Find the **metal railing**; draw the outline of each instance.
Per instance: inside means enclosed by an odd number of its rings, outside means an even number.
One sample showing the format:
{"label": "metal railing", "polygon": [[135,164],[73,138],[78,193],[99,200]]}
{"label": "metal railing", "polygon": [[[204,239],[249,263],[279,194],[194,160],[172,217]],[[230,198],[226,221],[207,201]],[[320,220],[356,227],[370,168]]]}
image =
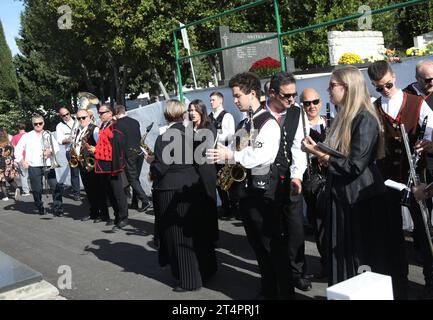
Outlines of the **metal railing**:
{"label": "metal railing", "polygon": [[[173,30],[173,34],[175,53],[176,65],[180,100],[184,101],[182,78],[180,67],[180,63],[186,60],[202,56],[206,56],[235,48],[265,41],[278,38],[279,53],[281,66],[281,71],[285,71],[285,65],[281,39],[282,37],[335,25],[345,22],[357,19],[365,15],[365,13],[358,13],[344,17],[321,23],[284,32],[281,31],[281,23],[279,15],[278,0],[261,0],[225,11],[213,16],[204,18],[187,24]],[[243,10],[249,9],[260,5],[272,1],[274,7],[277,32],[273,35],[266,37],[246,42],[200,52],[180,57],[177,37],[176,33],[185,28],[194,26]],[[390,5],[382,8],[376,9],[371,11],[371,15],[378,14],[398,9],[429,2],[431,0],[413,0]]]}

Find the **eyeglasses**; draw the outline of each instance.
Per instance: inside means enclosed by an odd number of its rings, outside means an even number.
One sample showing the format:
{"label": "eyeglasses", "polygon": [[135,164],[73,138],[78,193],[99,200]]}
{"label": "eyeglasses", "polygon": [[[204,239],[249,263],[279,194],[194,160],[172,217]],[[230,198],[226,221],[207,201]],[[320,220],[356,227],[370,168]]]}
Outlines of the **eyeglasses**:
{"label": "eyeglasses", "polygon": [[43,124],[43,122],[36,122],[38,123],[33,123],[33,126],[36,126],[34,127],[38,126],[42,126]]}
{"label": "eyeglasses", "polygon": [[82,116],[84,117],[77,117],[78,120],[84,120],[88,117],[86,116]]}
{"label": "eyeglasses", "polygon": [[62,118],[70,115],[70,113],[67,113],[59,116],[63,117]]}
{"label": "eyeglasses", "polygon": [[316,100],[308,101],[303,101],[302,103],[304,107],[309,107],[312,105],[310,104],[317,105],[318,105],[320,101],[320,99],[314,99]]}
{"label": "eyeglasses", "polygon": [[425,83],[429,83],[433,81],[433,78],[422,78],[421,76],[421,78]]}
{"label": "eyeglasses", "polygon": [[345,84],[337,82],[330,82],[328,88],[330,90],[334,89],[336,86],[345,86]]}
{"label": "eyeglasses", "polygon": [[98,112],[99,115],[102,115],[108,112],[111,112],[109,111],[101,111],[103,112]]}
{"label": "eyeglasses", "polygon": [[376,86],[375,90],[378,92],[383,92],[383,91],[385,88],[389,90],[389,89],[393,88],[394,84],[390,81],[385,84],[386,85],[380,86]]}
{"label": "eyeglasses", "polygon": [[289,100],[289,99],[293,97],[294,99],[297,95],[297,92],[293,92],[295,93],[291,93],[283,94],[279,93],[280,98],[283,99]]}

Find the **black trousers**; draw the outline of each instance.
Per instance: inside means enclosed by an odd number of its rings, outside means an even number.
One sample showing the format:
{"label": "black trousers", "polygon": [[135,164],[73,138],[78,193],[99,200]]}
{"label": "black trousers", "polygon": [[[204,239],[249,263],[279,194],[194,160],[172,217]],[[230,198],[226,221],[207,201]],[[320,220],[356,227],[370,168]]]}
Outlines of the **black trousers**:
{"label": "black trousers", "polygon": [[277,188],[275,198],[275,209],[282,214],[283,224],[285,236],[288,238],[288,253],[290,261],[290,267],[294,278],[299,278],[304,276],[306,272],[305,247],[305,238],[303,218],[303,207],[302,194],[293,196],[291,195],[290,182],[290,178],[280,179]]}
{"label": "black trousers", "polygon": [[122,180],[120,175],[116,176],[110,174],[103,173],[105,174],[96,174],[100,176],[100,181],[105,193],[108,197],[113,208],[115,218],[114,223],[116,224],[123,220],[128,218],[128,210],[127,199],[124,191],[123,186]]}
{"label": "black trousers", "polygon": [[133,190],[133,194],[132,203],[137,203],[137,200],[144,202],[148,201],[148,198],[141,185],[140,180],[139,180],[144,160],[144,155],[139,155],[134,151],[130,150],[126,156],[126,168],[125,172],[127,179]]}
{"label": "black trousers", "polygon": [[88,171],[80,165],[79,166],[80,174],[90,207],[90,217],[93,219],[100,218],[105,220],[109,218],[107,203],[107,197],[105,192],[100,192],[101,187],[103,183],[101,175],[97,174],[93,171]]}
{"label": "black trousers", "polygon": [[[77,167],[73,168],[69,166],[70,170],[71,180],[71,187],[72,185],[74,195],[80,195],[80,169]],[[66,151],[66,157],[69,163],[71,156],[70,151]]]}
{"label": "black trousers", "polygon": [[281,218],[279,214],[276,214],[273,201],[257,196],[240,199],[239,207],[248,240],[255,253],[260,271],[262,290],[266,299],[294,299],[294,286],[292,276],[289,267],[289,262],[287,242],[287,238],[281,236],[279,230],[281,230]]}
{"label": "black trousers", "polygon": [[[28,169],[30,182],[34,200],[35,206],[40,210],[43,206],[42,195],[43,191],[43,187],[44,167],[31,167],[31,165]],[[62,197],[62,189],[61,185],[57,182],[55,170],[51,169],[47,174],[48,184],[52,194],[53,206],[53,211],[56,212],[63,210]]]}

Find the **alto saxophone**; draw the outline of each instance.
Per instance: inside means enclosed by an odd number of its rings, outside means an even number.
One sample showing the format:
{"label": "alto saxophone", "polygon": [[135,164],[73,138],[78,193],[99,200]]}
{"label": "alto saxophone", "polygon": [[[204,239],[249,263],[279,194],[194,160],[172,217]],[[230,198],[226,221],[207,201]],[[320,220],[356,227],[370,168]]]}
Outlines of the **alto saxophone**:
{"label": "alto saxophone", "polygon": [[[241,182],[246,179],[247,173],[247,169],[240,164],[235,163],[233,164],[226,164],[218,171],[217,176],[217,184],[222,190],[227,191],[229,190],[234,182]],[[250,124],[250,130],[247,136],[243,136],[240,142],[238,146],[237,144],[236,150],[239,151],[243,149],[249,145],[254,146],[253,138],[255,129],[254,128],[253,115],[253,111],[251,105],[248,112],[248,117]]]}
{"label": "alto saxophone", "polygon": [[[154,153],[150,148],[145,142],[145,140],[148,134],[151,130],[152,128],[154,123],[152,122],[148,127],[147,125],[145,132],[141,138],[140,141],[140,147],[144,149],[147,154],[152,156]],[[138,153],[141,154],[141,152]]]}

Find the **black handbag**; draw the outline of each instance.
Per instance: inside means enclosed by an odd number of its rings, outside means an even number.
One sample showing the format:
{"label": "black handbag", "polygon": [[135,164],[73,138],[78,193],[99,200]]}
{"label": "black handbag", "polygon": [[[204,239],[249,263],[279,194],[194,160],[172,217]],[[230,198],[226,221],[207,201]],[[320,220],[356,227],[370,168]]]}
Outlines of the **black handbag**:
{"label": "black handbag", "polygon": [[316,213],[317,217],[323,217],[323,210],[326,204],[326,197],[325,193],[326,181],[326,177],[322,174],[318,173],[314,173],[308,180],[305,176],[302,184],[303,192],[304,197],[307,203],[311,203],[311,202],[315,203]]}

